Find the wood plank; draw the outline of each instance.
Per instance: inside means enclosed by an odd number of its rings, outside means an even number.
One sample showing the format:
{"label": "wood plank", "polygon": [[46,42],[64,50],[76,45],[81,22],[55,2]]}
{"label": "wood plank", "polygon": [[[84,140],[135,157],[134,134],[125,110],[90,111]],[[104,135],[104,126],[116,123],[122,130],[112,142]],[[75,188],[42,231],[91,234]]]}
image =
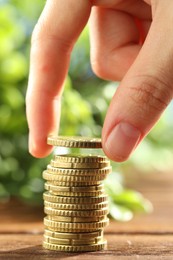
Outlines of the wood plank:
{"label": "wood plank", "polygon": [[56,252],[42,249],[42,235],[23,235],[25,234],[18,235],[14,234],[12,235],[1,235],[0,238],[1,249],[0,250],[0,259],[53,259],[51,258],[63,259],[68,258],[69,260],[73,259],[78,260],[90,260],[92,256],[95,260],[100,259],[111,259],[109,260],[117,259],[115,260],[124,259],[172,259],[173,236],[166,235],[160,236],[162,235],[125,235],[107,234],[106,237],[108,241],[108,247],[105,251],[82,253],[70,253]]}
{"label": "wood plank", "polygon": [[139,172],[135,172],[132,168],[126,175],[126,186],[133,189],[137,190],[143,194],[147,198],[153,203],[154,210],[151,214],[145,215],[136,215],[134,219],[127,223],[119,223],[115,222],[115,226],[114,229],[119,233],[128,233],[126,232],[135,233],[173,233],[173,176],[172,171],[163,173],[159,172],[154,172],[147,174],[142,174]]}
{"label": "wood plank", "polygon": [[24,233],[38,233],[43,232],[43,218],[44,216],[43,207],[34,207],[30,205],[24,204],[24,203],[14,199],[13,199],[8,203],[1,203],[0,206],[0,213],[1,211],[0,218],[0,233],[19,233],[23,232]]}

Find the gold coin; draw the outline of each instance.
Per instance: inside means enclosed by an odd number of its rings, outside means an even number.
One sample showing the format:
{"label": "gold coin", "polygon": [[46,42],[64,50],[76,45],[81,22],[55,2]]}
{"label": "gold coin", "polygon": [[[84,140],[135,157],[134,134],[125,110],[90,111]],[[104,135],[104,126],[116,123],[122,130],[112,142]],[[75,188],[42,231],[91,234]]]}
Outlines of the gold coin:
{"label": "gold coin", "polygon": [[100,210],[106,207],[108,207],[108,201],[100,203],[90,204],[70,204],[54,203],[46,201],[44,201],[45,208],[46,207],[51,207],[52,209],[65,210],[81,210],[79,211],[86,210]]}
{"label": "gold coin", "polygon": [[108,158],[105,156],[97,155],[87,154],[89,155],[85,154],[84,155],[78,154],[67,154],[63,155],[56,155],[54,156],[54,160],[58,162],[69,163],[100,163],[108,161]]}
{"label": "gold coin", "polygon": [[107,241],[105,240],[102,242],[97,243],[99,244],[88,245],[84,246],[86,245],[71,246],[67,245],[59,245],[48,243],[44,241],[43,243],[43,247],[46,249],[59,251],[72,252],[80,252],[95,251],[99,251],[105,249],[106,249],[107,243]]}
{"label": "gold coin", "polygon": [[93,169],[102,168],[110,166],[110,162],[97,163],[96,162],[94,163],[72,163],[68,162],[68,163],[61,162],[57,162],[53,160],[52,159],[51,164],[53,167],[64,168],[69,168],[73,169],[71,168],[78,169],[76,168],[81,169],[88,169],[86,168]]}
{"label": "gold coin", "polygon": [[43,178],[48,181],[52,181],[67,182],[88,182],[101,181],[105,179],[107,175],[110,171],[104,174],[100,174],[91,176],[74,176],[66,175],[54,174],[47,172],[49,171],[44,171],[43,174]]}
{"label": "gold coin", "polygon": [[101,196],[97,197],[71,197],[57,196],[53,195],[48,192],[44,192],[43,196],[44,200],[51,202],[57,203],[68,204],[93,204],[97,203],[106,202],[108,200],[108,196],[105,194]]}
{"label": "gold coin", "polygon": [[109,212],[109,211],[108,207],[102,208],[104,209],[96,210],[80,210],[82,211],[76,210],[62,210],[54,209],[49,207],[45,207],[44,210],[45,213],[49,215],[61,216],[70,217],[88,217],[103,216],[107,215]]}
{"label": "gold coin", "polygon": [[51,174],[53,174],[65,176],[69,176],[73,178],[78,178],[78,176],[87,177],[95,177],[99,175],[105,175],[111,172],[112,168],[111,166],[98,169],[79,169],[57,168],[53,167],[53,165],[51,165],[53,161],[51,159],[51,164],[47,166],[47,172]]}
{"label": "gold coin", "polygon": [[99,169],[104,168],[110,166],[110,161],[106,160],[102,162],[66,162],[55,160],[51,160],[51,164],[53,167],[62,168],[67,168],[84,169]]}
{"label": "gold coin", "polygon": [[52,180],[47,182],[50,183],[53,185],[55,185],[63,187],[82,187],[80,186],[91,188],[89,187],[95,186],[102,185],[102,182],[100,181],[84,182],[67,181],[56,181]]}
{"label": "gold coin", "polygon": [[70,192],[64,191],[66,192],[61,191],[60,192],[58,188],[57,187],[57,186],[46,183],[44,185],[46,190],[48,190],[50,194],[62,196],[82,197],[89,197],[100,196],[104,193],[104,189],[100,190],[101,191],[89,192]]}
{"label": "gold coin", "polygon": [[102,237],[103,235],[103,230],[98,230],[93,232],[77,233],[73,233],[57,232],[51,231],[47,229],[45,229],[44,232],[45,235],[51,237],[63,239],[69,239],[84,240],[97,237]]}
{"label": "gold coin", "polygon": [[105,216],[100,216],[84,217],[78,217],[68,216],[70,217],[62,216],[50,215],[46,217],[50,220],[51,220],[59,222],[62,222],[77,223],[99,222],[104,220],[105,218]]}
{"label": "gold coin", "polygon": [[88,245],[97,244],[102,241],[103,241],[103,237],[101,237],[103,236],[99,237],[84,239],[78,239],[80,240],[72,239],[67,239],[55,238],[48,236],[44,235],[44,241],[48,243],[62,245],[71,245],[69,246],[78,245]]}
{"label": "gold coin", "polygon": [[88,192],[92,193],[100,191],[101,192],[103,191],[104,185],[102,184],[97,185],[93,186],[83,186],[75,187],[69,186],[71,187],[65,186],[61,186],[53,185],[52,182],[48,182],[44,183],[46,184],[46,189],[49,189],[53,191],[54,190],[61,192],[78,193],[84,193]]}
{"label": "gold coin", "polygon": [[97,230],[105,228],[108,224],[110,219],[106,218],[103,220],[98,222],[82,223],[69,223],[54,221],[47,218],[49,217],[45,217],[44,220],[44,224],[49,230],[63,232],[82,232],[97,231]]}
{"label": "gold coin", "polygon": [[76,137],[78,136],[59,136],[49,135],[47,142],[49,145],[65,147],[74,148],[102,148],[102,146],[101,139],[99,138],[81,137],[83,136]]}

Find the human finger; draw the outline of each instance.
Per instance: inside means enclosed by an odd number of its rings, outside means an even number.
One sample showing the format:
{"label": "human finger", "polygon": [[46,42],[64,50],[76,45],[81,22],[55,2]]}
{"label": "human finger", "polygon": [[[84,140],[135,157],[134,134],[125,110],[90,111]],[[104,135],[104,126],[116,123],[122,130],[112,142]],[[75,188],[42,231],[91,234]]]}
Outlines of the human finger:
{"label": "human finger", "polygon": [[128,71],[115,94],[113,98],[105,120],[102,136],[104,152],[113,160],[118,161],[122,161],[126,160],[141,141],[147,134],[157,121],[171,100],[173,93],[173,88],[172,84],[173,78],[172,70],[173,64],[173,34],[171,25],[172,23],[173,17],[172,13],[173,3],[167,3],[167,1],[152,1],[156,4],[153,7],[153,21],[147,37],[141,50],[135,61]]}
{"label": "human finger", "polygon": [[[92,67],[94,71],[99,77],[110,80],[121,80],[131,65],[134,61],[139,52],[147,34],[150,24],[149,18],[151,18],[151,8],[147,5],[143,3],[145,7],[145,16],[141,14],[136,14],[134,18],[135,12],[137,12],[139,8],[133,8],[127,12],[125,5],[112,8],[104,8],[96,7],[92,9],[90,20],[90,31],[91,53],[91,61]],[[141,20],[136,16],[144,18]],[[126,1],[121,1],[124,2],[128,6]]]}
{"label": "human finger", "polygon": [[68,69],[71,51],[78,36],[87,22],[90,13],[91,5],[89,1],[78,0],[78,1],[71,0],[65,1],[58,0],[54,1],[48,0],[33,33],[32,39],[31,56],[29,81],[26,99],[26,109],[29,128],[29,147],[30,153],[36,157],[43,157],[50,153],[52,147],[46,144],[46,141],[48,134],[57,131],[60,114],[60,99],[62,88]]}

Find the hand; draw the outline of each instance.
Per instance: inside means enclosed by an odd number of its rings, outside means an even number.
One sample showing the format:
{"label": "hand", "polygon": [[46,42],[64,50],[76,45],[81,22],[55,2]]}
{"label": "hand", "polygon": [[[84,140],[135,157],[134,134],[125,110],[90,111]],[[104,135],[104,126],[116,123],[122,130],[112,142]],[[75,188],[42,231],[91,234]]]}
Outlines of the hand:
{"label": "hand", "polygon": [[76,40],[90,17],[91,63],[94,71],[99,77],[115,81],[122,80],[113,98],[106,117],[102,134],[103,149],[109,158],[115,161],[125,161],[131,153],[147,134],[156,122],[171,100],[173,92],[173,32],[172,28],[173,20],[173,1],[167,0],[91,0],[54,0],[48,0],[34,31],[32,37],[31,60],[29,83],[26,99],[27,111],[27,117],[30,131],[29,138],[29,145],[30,153],[36,157],[43,157],[49,154],[52,148],[46,142],[48,134],[57,131],[60,114],[60,101],[64,79],[67,73],[72,49]]}

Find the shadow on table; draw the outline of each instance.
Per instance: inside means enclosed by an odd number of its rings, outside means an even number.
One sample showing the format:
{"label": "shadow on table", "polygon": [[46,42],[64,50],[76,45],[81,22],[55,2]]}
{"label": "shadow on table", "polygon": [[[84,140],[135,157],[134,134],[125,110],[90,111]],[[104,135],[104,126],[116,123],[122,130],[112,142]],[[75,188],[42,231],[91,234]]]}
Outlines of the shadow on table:
{"label": "shadow on table", "polygon": [[42,245],[36,245],[38,246],[33,246],[25,248],[13,250],[3,251],[5,252],[0,252],[0,258],[1,260],[3,259],[7,260],[8,259],[26,259],[24,260],[33,259],[31,260],[40,259],[63,259],[67,259],[71,257],[74,259],[82,259],[82,255],[94,255],[99,253],[100,255],[104,252],[92,252],[70,253],[47,250],[42,249]]}

